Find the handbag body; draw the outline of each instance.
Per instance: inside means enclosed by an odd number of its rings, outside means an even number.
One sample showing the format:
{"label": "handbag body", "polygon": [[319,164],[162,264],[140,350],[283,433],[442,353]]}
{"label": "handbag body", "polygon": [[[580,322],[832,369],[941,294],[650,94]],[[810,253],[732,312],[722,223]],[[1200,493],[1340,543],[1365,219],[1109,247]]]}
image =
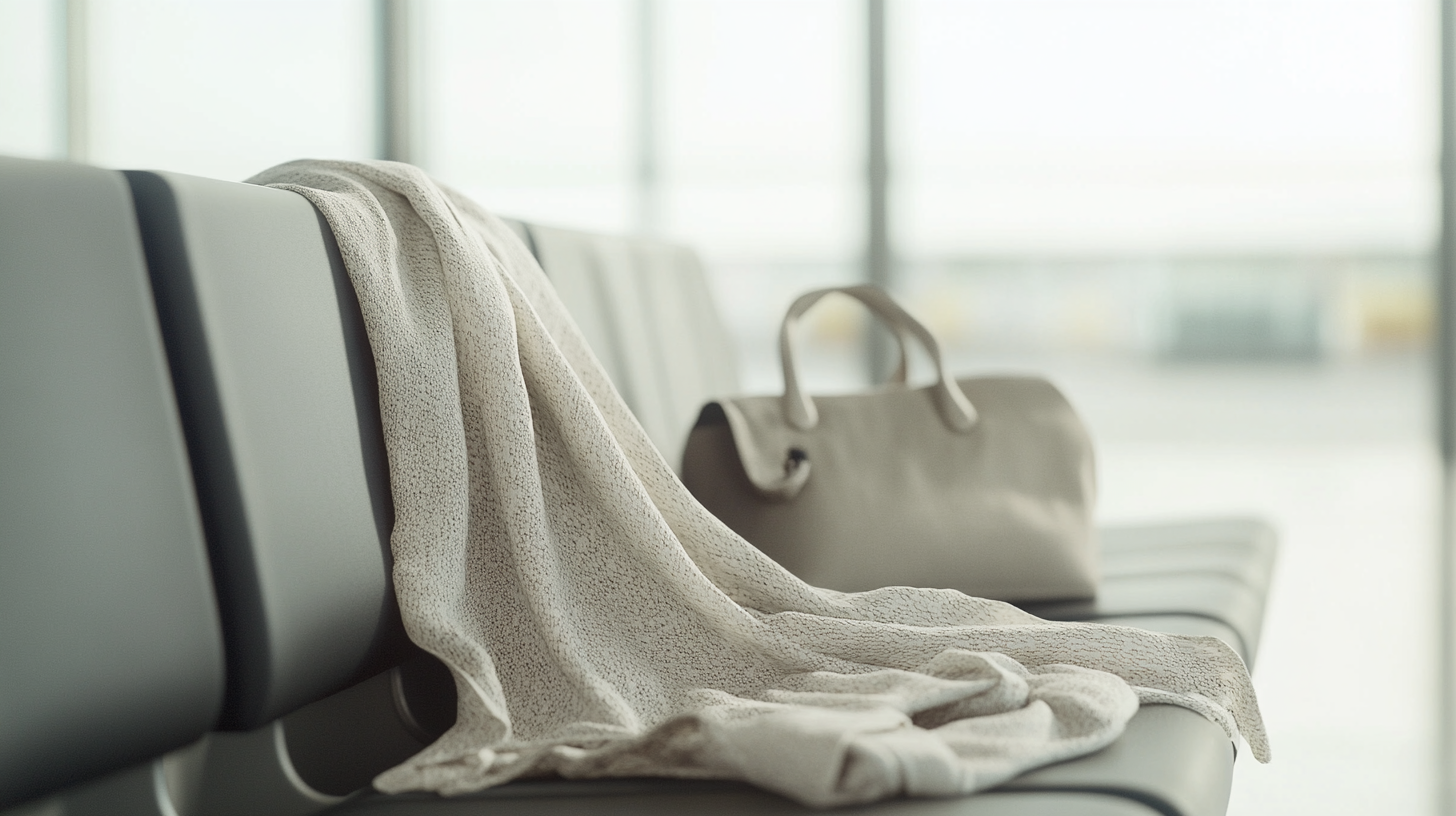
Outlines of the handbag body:
{"label": "handbag body", "polygon": [[[1084,425],[1064,396],[1045,379],[1017,375],[949,379],[933,336],[879,289],[858,286],[806,293],[791,307],[780,336],[785,375],[785,395],[723,399],[706,405],[690,434],[684,456],[683,481],[701,503],[745,539],[811,585],[846,591],[861,591],[894,585],[949,588],[1004,601],[1041,601],[1092,597],[1097,585],[1095,541],[1092,520],[1095,486],[1093,451]],[[936,364],[937,382],[922,388],[889,385],[864,393],[810,398],[800,391],[792,362],[790,331],[803,312],[831,291],[858,298],[891,327],[901,344],[901,375],[907,339],[918,339]]]}

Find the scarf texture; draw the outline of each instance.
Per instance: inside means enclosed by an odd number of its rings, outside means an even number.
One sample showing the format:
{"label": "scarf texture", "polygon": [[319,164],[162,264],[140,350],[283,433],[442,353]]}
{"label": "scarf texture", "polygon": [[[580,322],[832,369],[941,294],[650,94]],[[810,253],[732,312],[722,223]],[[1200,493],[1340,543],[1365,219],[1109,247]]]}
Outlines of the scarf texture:
{"label": "scarf texture", "polygon": [[358,296],[376,365],[396,520],[391,537],[394,588],[409,637],[450,667],[459,693],[457,722],[440,740],[375,780],[380,791],[470,792],[525,776],[741,779],[816,807],[863,803],[891,796],[955,796],[997,785],[1029,769],[1096,751],[1118,737],[1141,703],[1171,703],[1194,710],[1246,739],[1255,757],[1267,762],[1268,745],[1250,678],[1239,655],[1216,638],[1177,636],[1118,626],[1045,621],[1008,605],[947,590],[895,587],[850,594],[807,586],[735,534],[694,501],[619,397],[529,250],[503,222],[408,164],[301,160],[275,167],[249,180],[297,192],[313,203],[329,223]]}

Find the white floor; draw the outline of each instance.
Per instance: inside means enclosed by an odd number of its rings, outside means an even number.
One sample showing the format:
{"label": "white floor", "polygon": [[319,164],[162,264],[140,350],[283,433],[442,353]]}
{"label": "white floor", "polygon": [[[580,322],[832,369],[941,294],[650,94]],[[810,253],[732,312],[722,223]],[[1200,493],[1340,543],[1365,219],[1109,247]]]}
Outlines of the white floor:
{"label": "white floor", "polygon": [[1102,516],[1116,521],[1256,512],[1273,521],[1282,533],[1280,556],[1255,678],[1276,758],[1266,767],[1240,755],[1229,813],[1233,816],[1322,814],[1426,816],[1433,808],[1434,601],[1438,466],[1429,431],[1427,368],[1419,358],[1394,359],[1315,369],[1121,369],[1121,373],[1074,365],[1060,379],[1084,409],[1100,443]]}
{"label": "white floor", "polygon": [[1255,511],[1274,521],[1282,533],[1281,550],[1255,680],[1273,745],[1274,763],[1262,767],[1243,754],[1238,761],[1230,814],[1419,815],[1431,813],[1431,732],[1434,661],[1432,586],[1436,466],[1430,451],[1416,445],[1212,445],[1128,442],[1103,445],[1103,510],[1108,519],[1192,516]]}

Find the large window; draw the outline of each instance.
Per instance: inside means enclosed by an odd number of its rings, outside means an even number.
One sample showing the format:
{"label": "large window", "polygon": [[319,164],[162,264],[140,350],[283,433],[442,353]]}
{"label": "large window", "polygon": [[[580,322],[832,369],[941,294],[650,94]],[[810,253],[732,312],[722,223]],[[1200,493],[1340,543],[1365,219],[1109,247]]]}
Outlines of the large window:
{"label": "large window", "polygon": [[[1417,2],[1261,3],[1040,0],[908,0],[891,4],[896,242],[907,283],[929,301],[945,302],[940,287],[954,287],[961,318],[944,326],[978,348],[1119,350],[1184,358],[1312,358],[1421,342],[1429,326],[1417,303],[1426,289],[1425,261],[1435,234],[1436,80],[1432,8]],[[1040,286],[1010,286],[1007,278],[1036,279]]]}
{"label": "large window", "polygon": [[619,232],[638,228],[637,156],[639,89],[636,64],[638,28],[634,3],[617,0],[552,0],[548,2],[477,2],[452,0],[418,5],[413,10],[417,59],[416,95],[419,100],[416,141],[422,146],[414,160],[497,210],[548,223]]}
{"label": "large window", "polygon": [[[806,289],[859,278],[864,244],[864,16],[860,5],[836,0],[712,0],[708,2],[661,3],[659,79],[663,174],[661,227],[664,233],[689,241],[706,254],[717,277],[717,291],[742,345],[746,385],[757,390],[779,387],[776,346],[777,322],[793,297]],[[821,319],[816,360],[809,368],[818,381],[839,385],[862,382],[865,368],[854,336]]]}
{"label": "large window", "polygon": [[369,10],[350,0],[191,2],[180,0],[87,0],[88,158],[104,165],[154,167],[240,180],[272,164],[301,157],[363,158],[373,151],[372,86],[358,78],[371,72],[371,35]]}
{"label": "large window", "polygon": [[[904,0],[888,3],[892,210],[898,289],[947,341],[958,369],[1011,368],[1050,372],[1087,415],[1100,449],[1103,518],[1110,522],[1254,512],[1279,524],[1283,549],[1255,676],[1279,759],[1267,768],[1239,762],[1231,813],[1423,813],[1431,808],[1434,555],[1437,477],[1430,411],[1431,255],[1437,235],[1438,81],[1434,4],[1393,0],[1227,2],[1223,0]],[[1357,725],[1333,713],[1369,691],[1345,669],[1352,647],[1402,670],[1391,704]]]}
{"label": "large window", "polygon": [[45,0],[14,0],[0,5],[0,150],[7,154],[37,157],[57,155],[64,152],[64,80],[62,39],[63,23],[59,4]]}

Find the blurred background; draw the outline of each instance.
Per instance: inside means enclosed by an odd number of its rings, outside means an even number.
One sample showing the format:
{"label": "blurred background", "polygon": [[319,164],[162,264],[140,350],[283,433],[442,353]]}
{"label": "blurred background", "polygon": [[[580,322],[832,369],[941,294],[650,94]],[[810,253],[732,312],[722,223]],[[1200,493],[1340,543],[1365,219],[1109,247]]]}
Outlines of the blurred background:
{"label": "blurred background", "polygon": [[[764,393],[780,387],[773,341],[785,305],[810,286],[868,280],[889,286],[944,339],[956,371],[1027,370],[1049,374],[1084,412],[1100,449],[1102,517],[1110,523],[1252,512],[1281,528],[1283,547],[1256,678],[1274,744],[1275,764],[1238,763],[1231,814],[1431,814],[1435,797],[1435,581],[1439,468],[1432,413],[1433,257],[1439,230],[1439,30],[1435,0],[401,0],[0,0],[0,153],[240,179],[294,157],[395,158],[412,161],[500,213],[568,227],[659,235],[692,244],[703,254],[740,351],[745,388]],[[879,366],[862,317],[849,304],[825,303],[809,328],[810,380],[824,391],[862,387]]]}

